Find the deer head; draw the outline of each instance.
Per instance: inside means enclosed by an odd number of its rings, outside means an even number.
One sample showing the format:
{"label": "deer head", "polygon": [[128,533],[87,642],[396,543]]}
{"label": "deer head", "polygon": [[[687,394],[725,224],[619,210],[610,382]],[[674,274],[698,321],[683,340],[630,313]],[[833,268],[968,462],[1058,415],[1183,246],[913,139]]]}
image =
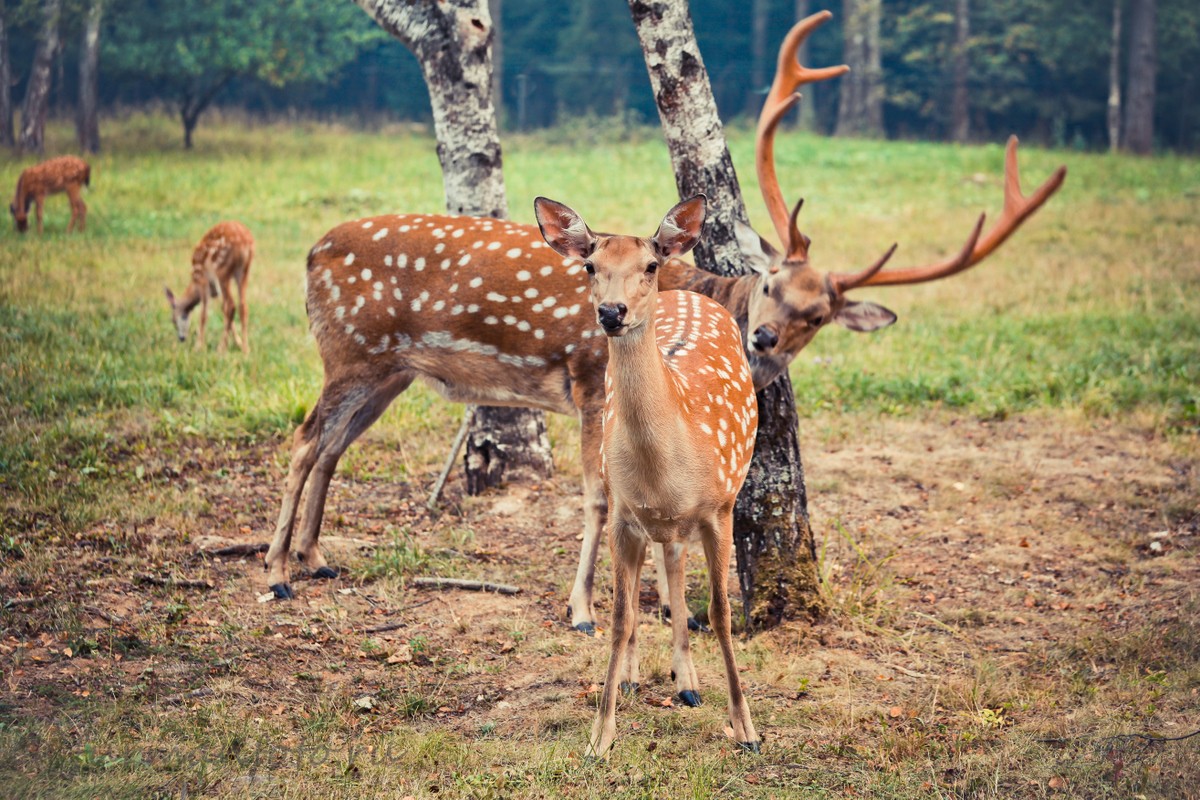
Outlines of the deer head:
{"label": "deer head", "polygon": [[608,337],[618,337],[640,330],[653,315],[658,291],[657,270],[666,260],[690,251],[698,242],[706,211],[706,196],[698,195],[674,206],[665,217],[653,237],[647,239],[629,236],[595,235],[575,211],[564,205],[542,197],[535,199],[535,213],[543,236],[552,249],[564,257],[581,259],[590,278],[590,292],[598,323]]}
{"label": "deer head", "polygon": [[759,278],[749,300],[747,343],[757,386],[774,379],[823,326],[833,322],[858,332],[870,332],[894,323],[896,314],[874,303],[849,300],[847,292],[868,286],[899,285],[937,280],[965,270],[986,258],[1060,187],[1067,171],[1062,166],[1028,198],[1020,190],[1015,137],[1010,138],[1006,150],[1004,210],[998,222],[984,236],[982,214],[959,253],[940,263],[911,268],[883,270],[896,248],[894,243],[873,265],[854,273],[820,272],[809,263],[810,239],[799,230],[796,222],[804,200],[799,200],[789,212],[777,178],[774,161],[774,138],[779,122],[801,97],[795,90],[805,84],[840,76],[849,70],[845,65],[811,70],[799,64],[795,56],[810,32],[833,16],[826,10],[800,21],[788,34],[780,50],[776,76],[759,118],[756,139],[756,167],[764,202],[785,252],[778,251],[745,224],[738,228],[739,247]]}

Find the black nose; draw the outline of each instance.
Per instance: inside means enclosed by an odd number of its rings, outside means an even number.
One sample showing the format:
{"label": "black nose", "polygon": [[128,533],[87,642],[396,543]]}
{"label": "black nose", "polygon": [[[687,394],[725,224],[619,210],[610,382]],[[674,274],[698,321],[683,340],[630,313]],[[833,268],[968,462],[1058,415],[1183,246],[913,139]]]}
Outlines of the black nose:
{"label": "black nose", "polygon": [[778,343],[779,337],[775,332],[766,326],[761,326],[754,332],[753,343],[757,349],[765,351],[771,349]]}
{"label": "black nose", "polygon": [[597,308],[598,319],[603,328],[609,331],[614,331],[621,327],[628,309],[626,305],[622,303],[615,304],[602,304]]}

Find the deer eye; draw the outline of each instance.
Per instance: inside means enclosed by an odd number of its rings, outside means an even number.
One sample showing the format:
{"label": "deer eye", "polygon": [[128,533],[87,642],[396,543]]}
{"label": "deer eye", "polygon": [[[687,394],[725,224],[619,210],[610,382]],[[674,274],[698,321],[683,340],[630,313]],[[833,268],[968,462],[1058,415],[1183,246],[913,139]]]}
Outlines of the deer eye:
{"label": "deer eye", "polygon": [[763,288],[763,292],[764,296],[769,296],[770,293],[768,285],[764,284]]}
{"label": "deer eye", "polygon": [[817,315],[811,319],[810,324],[813,328],[820,327],[823,323],[824,319],[822,315]]}
{"label": "deer eye", "polygon": [[583,266],[585,270],[588,275],[595,275],[595,270],[594,265],[590,262],[585,262]]}
{"label": "deer eye", "polygon": [[654,274],[657,270],[657,262],[650,262],[647,266],[645,270],[646,274]]}

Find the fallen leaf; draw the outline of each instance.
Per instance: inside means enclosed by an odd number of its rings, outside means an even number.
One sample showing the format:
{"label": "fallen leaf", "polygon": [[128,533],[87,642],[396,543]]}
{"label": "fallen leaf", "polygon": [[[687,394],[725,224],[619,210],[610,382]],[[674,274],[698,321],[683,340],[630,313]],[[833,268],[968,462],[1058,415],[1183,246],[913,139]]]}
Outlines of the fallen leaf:
{"label": "fallen leaf", "polygon": [[900,718],[903,714],[903,710],[900,706],[895,706],[889,709],[889,716],[893,718]]}

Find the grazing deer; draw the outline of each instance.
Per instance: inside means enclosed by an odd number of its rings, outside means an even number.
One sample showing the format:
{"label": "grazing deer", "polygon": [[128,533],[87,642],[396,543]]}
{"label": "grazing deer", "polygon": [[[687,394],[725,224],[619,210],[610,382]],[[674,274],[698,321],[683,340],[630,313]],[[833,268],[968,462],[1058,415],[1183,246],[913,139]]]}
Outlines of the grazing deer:
{"label": "grazing deer", "polygon": [[[249,352],[247,320],[246,285],[255,245],[251,232],[241,222],[225,221],[216,224],[202,238],[193,251],[191,281],[178,301],[169,287],[165,288],[166,299],[172,311],[173,322],[180,342],[186,341],[190,315],[197,305],[201,307],[199,327],[195,348],[203,350],[209,298],[220,296],[225,325],[219,348],[222,353],[226,350],[229,335],[232,330],[235,341],[245,354]],[[234,328],[235,303],[230,288],[235,282],[238,290],[237,313],[240,318],[241,334]]]}
{"label": "grazing deer", "polygon": [[[318,241],[308,255],[306,307],[325,369],[324,387],[313,409],[295,433],[276,531],[264,563],[271,591],[280,599],[293,597],[288,563],[302,492],[309,485],[295,554],[318,579],[337,576],[319,551],[318,540],[328,486],[341,454],[415,379],[422,378],[447,399],[467,403],[529,407],[575,415],[580,419],[584,500],[584,537],[569,603],[570,624],[582,632],[594,633],[593,570],[607,507],[599,476],[605,347],[587,305],[583,268],[579,260],[558,256],[545,245],[536,226],[501,220],[432,214],[401,214],[362,219],[337,226]],[[822,327],[833,321],[859,331],[873,330],[895,321],[895,314],[874,304],[851,302],[845,293],[866,286],[932,281],[966,269],[990,254],[1062,184],[1062,168],[1028,199],[1019,194],[1015,138],[1007,150],[1004,214],[986,237],[974,232],[960,253],[938,265],[882,272],[883,260],[858,273],[819,273],[807,262],[807,244],[781,255],[745,225],[738,233],[744,254],[756,272],[725,278],[699,269],[678,258],[667,259],[659,271],[659,289],[688,289],[713,297],[731,312],[742,331],[756,390],[771,383]],[[803,38],[830,16],[827,12],[804,19],[789,33],[780,55],[780,73],[759,124],[756,159],[764,196],[786,243],[792,228],[773,168],[773,136],[790,92],[802,84],[839,75],[846,68],[808,70],[793,62]]]}
{"label": "grazing deer", "polygon": [[85,229],[87,208],[81,196],[81,186],[90,186],[90,167],[84,160],[73,156],[61,156],[27,168],[19,176],[15,196],[10,208],[18,232],[23,233],[28,230],[28,214],[30,206],[36,203],[37,232],[43,234],[43,208],[46,195],[62,192],[67,193],[71,209],[71,218],[67,228],[68,233],[77,226],[80,233]]}
{"label": "grazing deer", "polygon": [[[543,197],[535,200],[537,220],[546,242],[559,254],[584,261],[595,315],[608,340],[601,456],[601,467],[609,511],[607,530],[614,571],[611,656],[588,752],[594,758],[607,755],[615,736],[615,707],[618,685],[636,691],[638,676],[636,641],[639,578],[648,542],[664,546],[666,579],[672,607],[684,608],[684,544],[700,541],[708,564],[711,594],[709,617],[723,654],[729,693],[729,713],[735,741],[742,747],[757,753],[759,742],[739,680],[733,651],[727,583],[732,541],[734,503],[750,466],[758,420],[755,392],[738,325],[724,306],[694,292],[658,291],[659,268],[669,259],[687,252],[699,241],[706,203],[703,194],[672,207],[652,238],[594,234],[574,210]],[[672,672],[677,696],[688,705],[699,705],[697,678],[688,647],[685,614],[672,615]]]}

